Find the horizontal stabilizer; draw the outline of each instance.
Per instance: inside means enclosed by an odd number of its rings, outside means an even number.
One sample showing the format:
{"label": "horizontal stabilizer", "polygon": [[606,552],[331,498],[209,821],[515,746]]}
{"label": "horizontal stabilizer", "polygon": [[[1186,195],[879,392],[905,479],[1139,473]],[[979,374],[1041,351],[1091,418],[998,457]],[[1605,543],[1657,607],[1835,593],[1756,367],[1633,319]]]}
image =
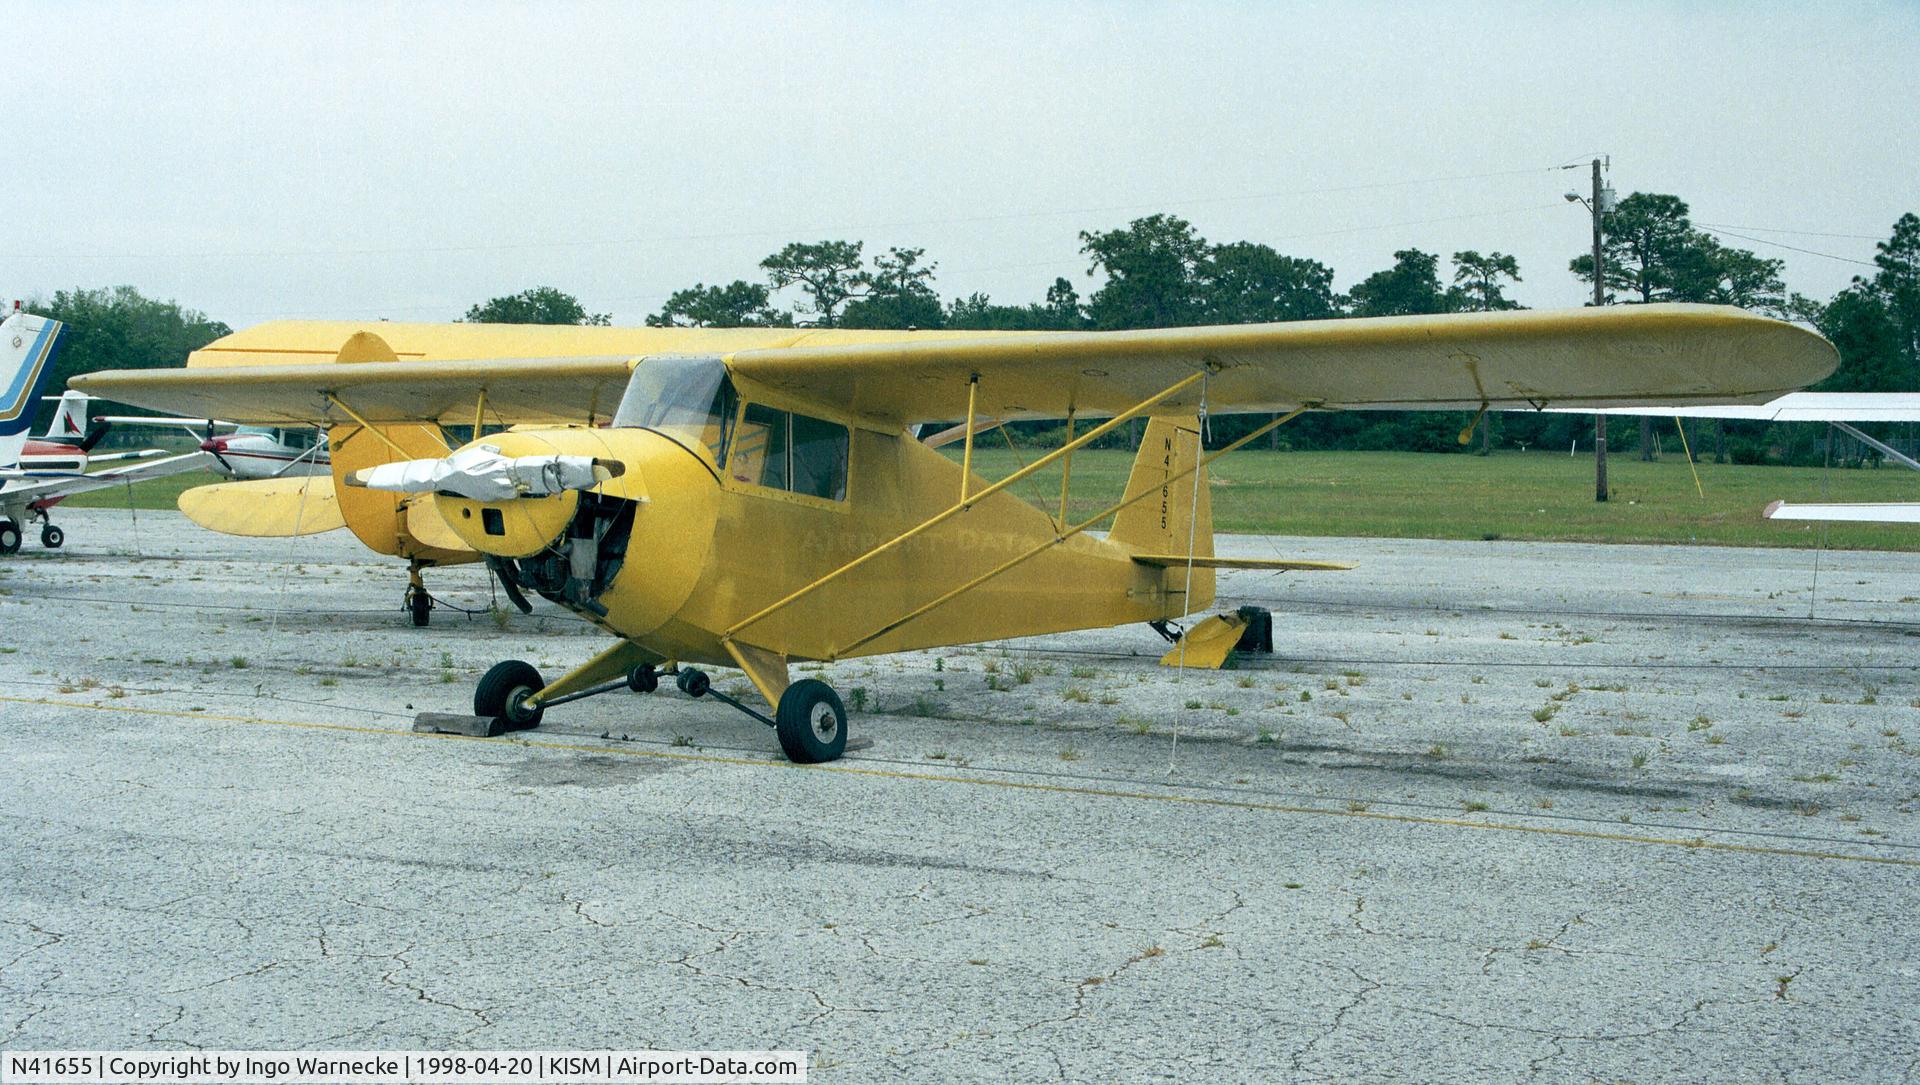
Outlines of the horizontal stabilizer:
{"label": "horizontal stabilizer", "polygon": [[[1194,568],[1281,571],[1343,571],[1355,568],[1352,563],[1298,559],[1274,559],[1195,556],[1190,560]],[[1188,556],[1175,554],[1133,554],[1132,560],[1141,564],[1159,568],[1185,567],[1189,562]]]}
{"label": "horizontal stabilizer", "polygon": [[346,526],[330,476],[299,476],[212,484],[183,491],[176,500],[179,508],[189,519],[206,529],[234,536],[279,538],[322,533]]}
{"label": "horizontal stabilizer", "polygon": [[1920,503],[1855,503],[1791,504],[1776,500],[1763,511],[1766,518],[1776,520],[1802,520],[1920,524]]}

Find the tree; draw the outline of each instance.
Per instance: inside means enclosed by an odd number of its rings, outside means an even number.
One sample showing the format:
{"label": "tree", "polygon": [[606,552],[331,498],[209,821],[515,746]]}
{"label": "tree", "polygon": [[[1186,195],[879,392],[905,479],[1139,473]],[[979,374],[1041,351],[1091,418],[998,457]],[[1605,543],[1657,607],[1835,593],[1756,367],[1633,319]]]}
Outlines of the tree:
{"label": "tree", "polygon": [[[1636,192],[1621,200],[1614,210],[1602,217],[1602,246],[1606,264],[1605,285],[1608,290],[1637,295],[1636,301],[1647,303],[1667,299],[1674,285],[1682,255],[1696,235],[1690,223],[1688,204],[1673,195]],[[1591,284],[1595,275],[1591,253],[1576,257],[1569,265],[1576,276]]]}
{"label": "tree", "polygon": [[1521,281],[1516,258],[1495,251],[1484,255],[1472,249],[1453,253],[1454,276],[1449,308],[1456,310],[1486,311],[1519,309],[1521,305],[1505,296],[1502,280]]}
{"label": "tree", "polygon": [[1689,238],[1689,244],[1675,255],[1674,279],[1666,300],[1734,305],[1775,315],[1784,315],[1788,309],[1781,273],[1785,264],[1780,260],[1760,257],[1748,250],[1725,247],[1710,235],[1696,232]]}
{"label": "tree", "polygon": [[656,327],[790,327],[794,321],[790,313],[771,307],[769,286],[737,280],[725,286],[707,286],[702,284],[672,293],[659,313],[646,317],[646,325]]}
{"label": "tree", "polygon": [[1022,306],[994,304],[987,294],[977,292],[965,298],[955,299],[947,308],[943,323],[947,328],[990,330],[1069,330],[1083,327],[1085,323],[1077,292],[1068,279],[1057,277],[1046,293],[1046,301]]}
{"label": "tree", "polygon": [[497,297],[469,308],[462,321],[472,323],[570,325],[606,326],[611,322],[608,314],[588,314],[576,297],[552,287],[541,286],[529,289],[515,295]]}
{"label": "tree", "polygon": [[1448,300],[1441,290],[1437,273],[1438,256],[1415,249],[1395,251],[1395,265],[1391,268],[1374,273],[1354,286],[1350,294],[1353,315],[1363,317],[1438,313],[1446,310]]}
{"label": "tree", "polygon": [[865,296],[871,283],[862,267],[862,242],[822,241],[814,243],[790,243],[778,252],[760,262],[775,290],[797,285],[807,297],[796,308],[801,312],[815,314],[818,326],[831,327],[838,325],[840,308],[850,300]]}
{"label": "tree", "polygon": [[929,284],[934,275],[935,264],[919,264],[925,250],[918,248],[904,249],[896,247],[873,259],[874,269],[864,275],[867,295],[848,301],[840,326],[855,328],[938,328],[943,324],[944,315],[939,298]]}
{"label": "tree", "polygon": [[[71,376],[96,370],[123,368],[174,368],[183,366],[189,353],[231,332],[231,327],[178,303],[147,298],[130,285],[111,288],[56,291],[51,299],[35,299],[26,306],[34,312],[66,323],[66,335],[47,387],[63,389]],[[53,405],[46,405],[45,413],[50,414]],[[112,413],[96,408],[95,413]]]}
{"label": "tree", "polygon": [[1875,263],[1879,269],[1870,282],[1871,288],[1882,302],[1897,332],[1898,346],[1905,369],[1902,377],[1911,389],[1920,390],[1920,217],[1909,211],[1898,220],[1889,239],[1876,245]]}
{"label": "tree", "polygon": [[1835,373],[1814,387],[1821,391],[1888,391],[1911,390],[1914,386],[1911,372],[1901,355],[1902,333],[1882,295],[1867,283],[1856,279],[1855,285],[1839,293],[1822,309],[1816,327],[1833,343],[1841,358]]}
{"label": "tree", "polygon": [[1272,322],[1328,318],[1337,314],[1332,269],[1317,261],[1282,255],[1267,245],[1248,242],[1235,242],[1212,247],[1198,270],[1201,322],[1213,324]]}
{"label": "tree", "polygon": [[1158,214],[1132,221],[1126,228],[1101,232],[1081,232],[1082,253],[1090,258],[1089,273],[1102,272],[1107,280],[1089,299],[1087,310],[1094,327],[1108,329],[1182,326],[1196,323],[1203,314],[1201,271],[1211,249],[1190,223],[1173,215]]}

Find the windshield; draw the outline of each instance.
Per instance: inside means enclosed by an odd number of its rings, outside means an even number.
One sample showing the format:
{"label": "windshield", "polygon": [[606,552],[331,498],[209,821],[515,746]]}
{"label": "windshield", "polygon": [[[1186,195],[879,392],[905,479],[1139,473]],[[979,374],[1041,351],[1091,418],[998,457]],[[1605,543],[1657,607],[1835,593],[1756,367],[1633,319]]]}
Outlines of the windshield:
{"label": "windshield", "polygon": [[722,462],[737,402],[724,365],[718,356],[645,358],[635,367],[612,423],[615,428],[645,428],[661,433],[694,452],[703,454],[715,465]]}

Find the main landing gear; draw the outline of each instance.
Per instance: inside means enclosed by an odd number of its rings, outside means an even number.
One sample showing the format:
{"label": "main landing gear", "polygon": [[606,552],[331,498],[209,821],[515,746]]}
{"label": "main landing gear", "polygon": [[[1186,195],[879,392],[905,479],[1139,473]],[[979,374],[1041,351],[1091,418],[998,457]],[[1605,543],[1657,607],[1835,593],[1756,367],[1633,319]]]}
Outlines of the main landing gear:
{"label": "main landing gear", "polygon": [[[771,717],[714,688],[706,671],[678,666],[670,672],[679,691],[693,698],[711,697],[774,729],[786,757],[799,764],[818,763],[840,759],[847,746],[847,713],[838,695],[824,682],[809,678],[788,685]],[[659,688],[662,675],[651,663],[633,667],[624,677],[574,692],[541,699],[536,696],[546,685],[537,670],[528,662],[513,660],[497,664],[481,678],[474,693],[474,714],[491,722],[491,734],[538,727],[546,708],[622,689],[651,694]]]}
{"label": "main landing gear", "polygon": [[[15,554],[22,548],[24,539],[24,527],[17,519],[0,517],[0,554]],[[45,549],[59,549],[64,543],[64,531],[47,519],[45,510],[34,510],[30,519],[41,519],[40,542]]]}
{"label": "main landing gear", "polygon": [[433,598],[425,587],[421,574],[422,563],[417,562],[409,562],[409,584],[403,595],[403,606],[408,612],[415,627],[426,627],[430,620],[430,612],[434,604]]}

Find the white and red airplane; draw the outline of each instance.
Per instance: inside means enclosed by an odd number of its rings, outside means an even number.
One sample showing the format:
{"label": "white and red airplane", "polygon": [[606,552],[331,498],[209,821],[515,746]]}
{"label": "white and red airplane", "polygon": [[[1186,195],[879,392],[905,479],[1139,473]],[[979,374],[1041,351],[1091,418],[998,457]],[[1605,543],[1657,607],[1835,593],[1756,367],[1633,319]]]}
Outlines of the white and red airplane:
{"label": "white and red airplane", "polygon": [[[331,475],[330,459],[324,435],[316,429],[303,427],[282,428],[242,425],[217,419],[200,420],[173,416],[105,416],[101,421],[115,425],[178,427],[202,438],[199,449],[212,457],[211,469],[229,479],[238,480]],[[83,395],[69,390],[68,396]],[[215,433],[222,428],[230,432]]]}
{"label": "white and red airplane", "polygon": [[[36,396],[53,369],[65,328],[61,322],[21,311],[17,309],[0,324],[0,554],[15,554],[22,546],[24,524],[36,520],[41,523],[40,541],[49,550],[62,546],[65,532],[51,522],[49,510],[67,497],[87,491],[199,469],[209,460],[202,451],[174,457],[142,458],[140,462],[90,473],[85,470],[97,434],[70,444],[60,439],[36,444],[28,434]],[[70,422],[63,406],[49,432],[60,430]],[[76,466],[44,466],[50,460]]]}

